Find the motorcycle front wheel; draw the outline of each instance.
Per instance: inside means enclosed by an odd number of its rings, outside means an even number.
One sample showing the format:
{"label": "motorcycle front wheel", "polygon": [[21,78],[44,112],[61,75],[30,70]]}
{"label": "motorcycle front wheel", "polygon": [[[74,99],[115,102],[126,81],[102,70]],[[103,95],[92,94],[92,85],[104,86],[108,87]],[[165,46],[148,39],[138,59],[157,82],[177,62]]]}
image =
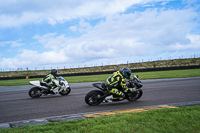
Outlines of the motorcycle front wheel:
{"label": "motorcycle front wheel", "polygon": [[37,87],[34,87],[30,89],[29,92],[29,96],[32,98],[39,98],[42,94],[41,89]]}
{"label": "motorcycle front wheel", "polygon": [[67,91],[62,90],[62,91],[58,93],[63,96],[67,95],[71,92],[71,88],[69,87],[65,90]]}
{"label": "motorcycle front wheel", "polygon": [[128,93],[126,96],[128,101],[133,102],[131,101],[136,101],[137,100],[142,96],[143,92],[140,88],[139,90],[135,91],[136,92]]}
{"label": "motorcycle front wheel", "polygon": [[99,105],[102,101],[101,97],[105,94],[101,91],[97,90],[93,90],[88,93],[87,94],[85,97],[85,101],[88,105],[93,106]]}

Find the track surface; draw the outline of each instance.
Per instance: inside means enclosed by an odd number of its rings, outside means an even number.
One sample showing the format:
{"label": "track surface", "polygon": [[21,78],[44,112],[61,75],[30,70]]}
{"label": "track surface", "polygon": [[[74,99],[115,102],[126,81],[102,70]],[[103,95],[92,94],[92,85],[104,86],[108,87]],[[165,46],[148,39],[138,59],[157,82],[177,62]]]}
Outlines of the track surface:
{"label": "track surface", "polygon": [[0,86],[0,123],[10,122],[17,121],[55,116],[76,114],[93,112],[111,110],[121,109],[134,108],[144,106],[157,105],[183,102],[200,101],[200,76],[195,78],[172,79],[142,80],[143,86],[143,96],[137,101],[133,102],[129,102],[126,100],[119,102],[107,103],[103,103],[98,106],[89,106],[85,103],[84,98],[87,93],[91,90],[95,89],[91,84],[91,82],[87,83],[71,83],[70,85],[72,89],[71,93],[67,96],[54,95],[44,96],[38,99],[33,99],[28,96],[28,91],[32,86],[28,85],[22,86]]}

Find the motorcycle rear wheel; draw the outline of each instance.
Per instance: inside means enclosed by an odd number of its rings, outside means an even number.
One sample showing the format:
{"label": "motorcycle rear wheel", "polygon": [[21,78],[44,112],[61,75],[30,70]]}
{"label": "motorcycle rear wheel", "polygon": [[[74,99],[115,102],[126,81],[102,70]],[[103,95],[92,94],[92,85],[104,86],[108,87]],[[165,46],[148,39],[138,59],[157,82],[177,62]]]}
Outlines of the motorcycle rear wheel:
{"label": "motorcycle rear wheel", "polygon": [[37,98],[41,97],[42,93],[41,91],[43,91],[41,89],[37,87],[34,87],[30,89],[29,92],[29,96],[32,98]]}
{"label": "motorcycle rear wheel", "polygon": [[142,96],[143,92],[140,88],[140,90],[135,91],[137,92],[130,93],[126,95],[128,101],[130,101],[130,102],[138,100],[141,96]]}
{"label": "motorcycle rear wheel", "polygon": [[105,94],[101,91],[97,90],[93,90],[88,93],[87,94],[85,97],[85,101],[88,105],[93,106],[99,105],[102,101],[101,97]]}

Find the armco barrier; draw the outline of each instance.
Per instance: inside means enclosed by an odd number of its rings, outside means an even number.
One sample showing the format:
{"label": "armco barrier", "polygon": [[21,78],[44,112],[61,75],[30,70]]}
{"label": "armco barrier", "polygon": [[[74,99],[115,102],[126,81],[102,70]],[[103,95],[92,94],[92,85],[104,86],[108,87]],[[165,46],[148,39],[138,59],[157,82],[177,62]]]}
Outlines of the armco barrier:
{"label": "armco barrier", "polygon": [[[176,70],[192,69],[199,69],[200,67],[200,65],[195,65],[193,66],[186,66],[172,67],[168,67],[154,68],[138,69],[132,69],[132,71],[133,73],[138,72],[143,72],[158,71]],[[92,75],[107,74],[111,74],[115,71],[105,71],[101,72],[95,72],[83,73],[79,73],[65,74],[59,75],[62,76],[79,76]],[[22,76],[20,77],[0,77],[0,80],[4,80],[19,79],[27,79],[27,76]],[[35,76],[28,76],[28,79],[33,78],[42,78],[46,75],[39,75]]]}

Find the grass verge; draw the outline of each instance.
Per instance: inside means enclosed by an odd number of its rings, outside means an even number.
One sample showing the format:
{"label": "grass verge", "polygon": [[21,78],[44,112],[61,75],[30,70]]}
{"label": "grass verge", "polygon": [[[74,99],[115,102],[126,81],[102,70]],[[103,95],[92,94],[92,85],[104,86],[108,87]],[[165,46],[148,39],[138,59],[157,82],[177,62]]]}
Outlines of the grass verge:
{"label": "grass verge", "polygon": [[[133,74],[139,75],[139,79],[151,79],[168,78],[178,78],[195,77],[200,77],[200,69],[188,69],[186,70],[179,70],[161,71],[145,72],[141,72],[135,73]],[[100,75],[79,76],[72,76],[64,77],[69,83],[86,82],[104,81],[111,75],[109,74],[102,74]],[[33,78],[29,79],[23,79],[5,80],[1,80],[0,82],[0,86],[4,86],[21,85],[28,85],[29,83],[29,81],[36,80],[41,80],[41,78]]]}
{"label": "grass verge", "polygon": [[190,133],[200,133],[200,106],[198,105],[196,106],[190,106],[170,109],[154,110],[147,111],[135,113],[124,113],[111,116],[104,116],[96,118],[91,118],[72,121],[57,122],[44,124],[45,125],[26,126],[17,128],[1,129],[0,133],[24,133],[22,132],[31,133],[45,132],[52,133],[80,133],[157,133],[155,132],[164,133],[181,133],[185,132]]}

